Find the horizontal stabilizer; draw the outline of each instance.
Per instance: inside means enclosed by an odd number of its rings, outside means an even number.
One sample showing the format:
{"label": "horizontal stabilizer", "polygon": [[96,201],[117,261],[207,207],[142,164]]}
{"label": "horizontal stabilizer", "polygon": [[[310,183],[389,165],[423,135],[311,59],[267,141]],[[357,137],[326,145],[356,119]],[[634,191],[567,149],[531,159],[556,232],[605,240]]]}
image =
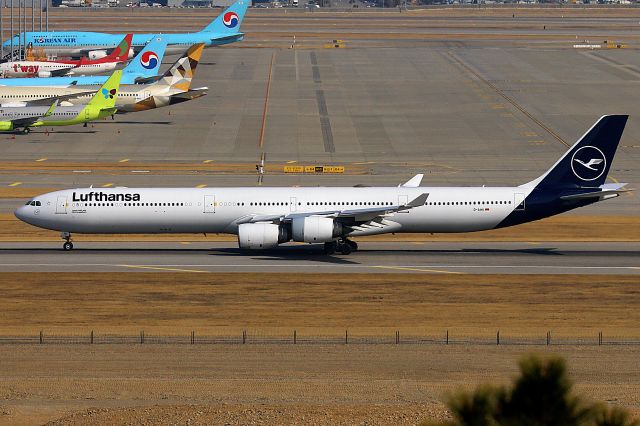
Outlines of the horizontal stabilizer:
{"label": "horizontal stabilizer", "polygon": [[627,183],[623,183],[621,184],[604,184],[599,187],[601,189],[598,191],[592,191],[562,196],[559,199],[567,201],[576,200],[581,200],[597,198],[612,198],[618,196],[623,193],[632,191],[622,189]]}

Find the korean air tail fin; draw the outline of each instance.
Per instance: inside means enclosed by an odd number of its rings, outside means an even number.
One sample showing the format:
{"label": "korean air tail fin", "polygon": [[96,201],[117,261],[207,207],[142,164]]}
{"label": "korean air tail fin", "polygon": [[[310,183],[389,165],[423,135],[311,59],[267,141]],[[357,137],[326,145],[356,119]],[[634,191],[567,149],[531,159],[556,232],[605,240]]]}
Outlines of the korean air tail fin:
{"label": "korean air tail fin", "polygon": [[247,9],[251,2],[251,0],[238,0],[225,10],[200,32],[209,32],[214,33],[217,35],[227,35],[238,34]]}
{"label": "korean air tail fin", "polygon": [[521,186],[525,188],[550,189],[591,188],[599,187],[604,184],[629,115],[607,115],[602,117],[542,176]]}
{"label": "korean air tail fin", "polygon": [[132,74],[136,76],[146,77],[155,76],[159,73],[160,68],[165,52],[167,44],[161,35],[157,35],[152,37],[150,41],[146,45],[131,61],[123,70],[123,74]]}
{"label": "korean air tail fin", "polygon": [[122,76],[122,70],[115,70],[113,73],[94,95],[88,103],[85,108],[92,107],[96,108],[100,110],[113,109],[115,106]]}
{"label": "korean air tail fin", "polygon": [[201,43],[192,46],[165,72],[157,83],[157,84],[171,87],[185,92],[189,90],[197,66],[199,62],[204,49],[205,44]]}

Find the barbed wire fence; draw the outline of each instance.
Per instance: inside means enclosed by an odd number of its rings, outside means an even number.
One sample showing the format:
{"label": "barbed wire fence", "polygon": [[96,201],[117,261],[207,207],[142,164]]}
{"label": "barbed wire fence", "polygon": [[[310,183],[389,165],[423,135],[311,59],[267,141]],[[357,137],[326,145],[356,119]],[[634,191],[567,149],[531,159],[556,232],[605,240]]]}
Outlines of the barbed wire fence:
{"label": "barbed wire fence", "polygon": [[295,329],[287,334],[263,333],[258,331],[248,332],[244,330],[235,335],[215,335],[199,334],[195,331],[182,335],[147,334],[143,329],[137,334],[98,334],[93,331],[83,334],[63,334],[47,333],[44,329],[31,335],[0,335],[0,345],[20,344],[49,345],[102,345],[106,344],[139,345],[145,344],[168,345],[176,344],[185,345],[244,345],[311,345],[315,344],[336,345],[373,345],[377,344],[390,345],[446,345],[545,346],[597,346],[620,345],[640,345],[640,337],[605,336],[601,331],[591,336],[573,337],[555,336],[550,330],[539,336],[514,336],[502,334],[498,331],[491,335],[483,336],[469,336],[453,334],[448,329],[439,335],[421,335],[403,334],[397,329],[394,334],[379,334],[371,335],[352,333],[345,329],[344,334],[301,334]]}

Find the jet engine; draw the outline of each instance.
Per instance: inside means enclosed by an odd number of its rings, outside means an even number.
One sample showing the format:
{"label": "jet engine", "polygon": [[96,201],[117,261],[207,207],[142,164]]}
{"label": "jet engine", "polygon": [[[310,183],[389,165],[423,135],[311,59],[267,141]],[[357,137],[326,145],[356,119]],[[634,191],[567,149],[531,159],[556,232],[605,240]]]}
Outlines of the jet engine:
{"label": "jet engine", "polygon": [[0,107],[24,107],[28,104],[25,102],[6,102],[8,103],[4,103],[0,104]]}
{"label": "jet engine", "polygon": [[49,71],[40,71],[36,74],[38,74],[38,77],[42,78],[47,77],[51,77],[51,72]]}
{"label": "jet engine", "polygon": [[10,131],[14,130],[14,127],[12,122],[8,121],[0,121],[0,131]]}
{"label": "jet engine", "polygon": [[311,243],[328,242],[343,234],[343,228],[341,223],[335,221],[331,218],[315,216],[311,216],[307,217],[302,217],[293,219],[292,224],[292,235],[294,241]]}
{"label": "jet engine", "polygon": [[89,59],[94,60],[100,59],[105,57],[107,56],[107,52],[104,50],[92,50],[94,51],[89,51],[88,55]]}
{"label": "jet engine", "polygon": [[245,249],[267,249],[276,247],[279,244],[289,241],[290,237],[285,227],[271,223],[249,223],[247,224],[240,224],[238,228],[238,243],[240,248]]}

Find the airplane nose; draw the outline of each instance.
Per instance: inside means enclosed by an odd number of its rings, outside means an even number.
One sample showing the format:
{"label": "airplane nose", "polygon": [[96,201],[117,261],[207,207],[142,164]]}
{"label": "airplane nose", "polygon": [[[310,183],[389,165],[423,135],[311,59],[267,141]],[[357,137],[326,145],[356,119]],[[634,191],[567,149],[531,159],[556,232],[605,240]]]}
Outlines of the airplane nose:
{"label": "airplane nose", "polygon": [[19,219],[24,222],[27,216],[26,207],[24,206],[22,206],[15,210],[14,215]]}

